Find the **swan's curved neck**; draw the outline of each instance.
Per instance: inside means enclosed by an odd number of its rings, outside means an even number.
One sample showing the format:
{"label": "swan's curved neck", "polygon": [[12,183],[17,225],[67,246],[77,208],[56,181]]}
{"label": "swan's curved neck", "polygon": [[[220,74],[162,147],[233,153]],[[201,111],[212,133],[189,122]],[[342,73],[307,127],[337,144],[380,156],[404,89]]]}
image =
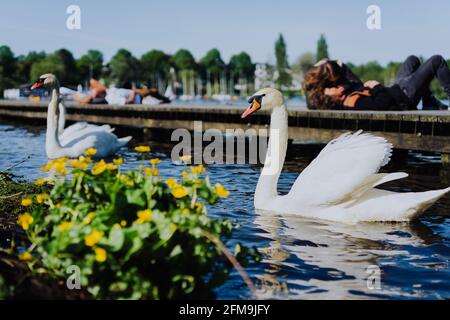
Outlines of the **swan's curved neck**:
{"label": "swan's curved neck", "polygon": [[49,151],[54,151],[62,149],[58,136],[58,123],[57,110],[59,103],[59,88],[57,85],[51,89],[51,99],[48,107],[47,120],[46,142],[46,146],[47,154],[49,154]]}
{"label": "swan's curved neck", "polygon": [[58,119],[58,135],[60,135],[64,132],[65,124],[65,116],[66,110],[64,105],[62,101],[59,101],[58,106],[59,110]]}
{"label": "swan's curved neck", "polygon": [[263,206],[265,202],[272,199],[277,196],[277,187],[278,181],[284,162],[287,149],[288,135],[288,114],[285,105],[283,105],[274,109],[271,115],[269,139],[267,152],[264,165],[256,187],[255,196],[255,205],[258,209]]}

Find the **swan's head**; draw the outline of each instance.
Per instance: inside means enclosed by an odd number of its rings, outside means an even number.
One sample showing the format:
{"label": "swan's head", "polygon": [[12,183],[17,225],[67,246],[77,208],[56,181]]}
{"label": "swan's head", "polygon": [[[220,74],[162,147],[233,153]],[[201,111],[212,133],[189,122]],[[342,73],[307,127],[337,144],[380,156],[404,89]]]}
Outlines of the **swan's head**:
{"label": "swan's head", "polygon": [[275,89],[271,88],[265,88],[260,90],[251,96],[248,101],[250,105],[247,109],[240,117],[245,118],[252,114],[260,109],[264,110],[268,110],[270,112],[277,108],[284,106],[284,100],[283,96],[281,92]]}
{"label": "swan's head", "polygon": [[32,90],[43,87],[48,89],[56,87],[58,85],[58,81],[55,75],[51,74],[43,74],[45,75],[41,75],[37,81],[31,86],[31,90]]}

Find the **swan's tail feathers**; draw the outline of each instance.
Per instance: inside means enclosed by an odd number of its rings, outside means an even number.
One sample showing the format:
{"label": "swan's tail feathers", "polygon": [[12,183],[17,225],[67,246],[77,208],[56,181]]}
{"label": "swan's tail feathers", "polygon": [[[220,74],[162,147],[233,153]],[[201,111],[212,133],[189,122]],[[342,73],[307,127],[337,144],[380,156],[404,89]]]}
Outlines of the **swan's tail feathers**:
{"label": "swan's tail feathers", "polygon": [[450,192],[450,186],[448,188],[423,192],[413,193],[414,197],[416,200],[416,204],[411,210],[411,211],[406,213],[406,219],[410,220],[418,216],[430,207],[439,199],[447,193]]}
{"label": "swan's tail feathers", "polygon": [[101,127],[102,130],[112,133],[115,129],[116,128],[111,128],[111,126],[107,124],[103,125]]}
{"label": "swan's tail feathers", "polygon": [[363,194],[359,200],[348,206],[349,211],[354,213],[353,222],[363,221],[380,222],[403,222],[412,220],[420,215],[440,198],[450,191],[450,187],[445,189],[422,192],[416,192],[400,193],[377,189],[375,188]]}
{"label": "swan's tail feathers", "polygon": [[132,136],[126,136],[128,137],[119,138],[117,141],[119,146],[121,147],[126,145],[132,138]]}

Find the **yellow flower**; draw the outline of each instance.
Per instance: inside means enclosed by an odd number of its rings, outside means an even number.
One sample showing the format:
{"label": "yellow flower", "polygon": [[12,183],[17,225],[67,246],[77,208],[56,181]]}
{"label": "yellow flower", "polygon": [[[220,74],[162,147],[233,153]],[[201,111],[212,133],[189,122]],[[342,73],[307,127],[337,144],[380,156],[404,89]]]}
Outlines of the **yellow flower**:
{"label": "yellow flower", "polygon": [[184,170],[182,172],[182,176],[183,178],[187,178],[188,176],[188,172]]}
{"label": "yellow flower", "polygon": [[128,186],[132,187],[133,185],[134,187],[134,183],[129,176],[121,174],[122,175],[118,175],[120,181]]}
{"label": "yellow flower", "polygon": [[92,174],[97,175],[101,174],[102,173],[106,170],[113,170],[117,169],[117,166],[113,164],[109,163],[106,163],[102,158],[102,160],[94,164],[92,168]]}
{"label": "yellow flower", "polygon": [[40,194],[36,195],[36,201],[40,204],[46,201],[49,197],[49,195],[45,193]]}
{"label": "yellow flower", "polygon": [[229,191],[225,189],[225,187],[224,186],[220,184],[216,184],[215,189],[216,192],[219,197],[224,198],[225,198],[229,196]]}
{"label": "yellow flower", "polygon": [[83,161],[77,160],[71,160],[70,162],[69,160],[69,165],[70,165],[75,168],[82,170],[85,170],[87,167],[88,165],[89,164]]}
{"label": "yellow flower", "polygon": [[28,261],[32,259],[32,255],[28,251],[23,253],[22,253],[18,255],[18,258],[22,261]]}
{"label": "yellow flower", "polygon": [[62,222],[62,223],[58,225],[58,229],[62,232],[69,230],[73,227],[73,223],[71,222],[66,221]]}
{"label": "yellow flower", "polygon": [[263,247],[263,252],[266,254],[270,253],[269,252],[269,250],[266,246],[264,249]]}
{"label": "yellow flower", "polygon": [[91,170],[93,175],[98,175],[102,173],[106,170],[106,164],[104,160],[102,158],[102,160],[98,162],[93,165],[92,170]]}
{"label": "yellow flower", "polygon": [[189,215],[190,211],[188,208],[184,208],[182,211],[182,214],[185,215]]}
{"label": "yellow flower", "polygon": [[151,159],[150,162],[151,165],[156,165],[161,163],[161,160],[158,158],[153,158],[155,159]]}
{"label": "yellow flower", "polygon": [[88,148],[84,153],[88,156],[92,156],[96,154],[97,152],[98,151],[94,148]]}
{"label": "yellow flower", "polygon": [[127,225],[127,221],[125,220],[121,220],[120,223],[121,227],[125,227]]}
{"label": "yellow flower", "polygon": [[94,212],[90,212],[83,220],[83,224],[87,225],[91,223],[95,215],[95,213]]}
{"label": "yellow flower", "polygon": [[149,150],[151,150],[149,146],[137,146],[136,148],[135,146],[135,151],[142,153],[146,153],[151,151]]}
{"label": "yellow flower", "polygon": [[58,158],[53,161],[54,163],[55,164],[66,163],[68,159],[67,157],[62,157]]}
{"label": "yellow flower", "polygon": [[30,225],[32,224],[34,219],[33,218],[29,213],[25,213],[18,216],[17,222],[24,230],[28,230]]}
{"label": "yellow flower", "polygon": [[50,160],[47,164],[41,167],[40,168],[41,171],[47,172],[51,170],[53,166],[53,162],[51,161]]}
{"label": "yellow flower", "polygon": [[44,185],[46,181],[46,179],[44,178],[40,178],[36,180],[35,180],[34,184],[40,186]]}
{"label": "yellow flower", "polygon": [[191,155],[183,155],[185,156],[181,156],[180,159],[181,161],[186,162],[190,161],[192,157]]}
{"label": "yellow flower", "polygon": [[176,179],[170,178],[169,178],[165,180],[166,184],[171,188],[176,185],[177,185],[177,183]]}
{"label": "yellow flower", "polygon": [[28,197],[27,198],[23,198],[21,201],[21,205],[25,207],[27,207],[31,205],[32,203],[32,199]]}
{"label": "yellow flower", "polygon": [[173,232],[175,232],[177,230],[177,226],[176,225],[172,223],[170,226],[170,230]]}
{"label": "yellow flower", "polygon": [[96,247],[94,248],[95,256],[96,261],[101,263],[102,262],[106,261],[107,257],[107,253],[105,249],[98,247]]}
{"label": "yellow flower", "polygon": [[188,193],[187,191],[183,186],[176,184],[172,189],[172,195],[176,198],[181,198],[185,197]]}
{"label": "yellow flower", "polygon": [[150,210],[148,209],[144,210],[141,210],[137,211],[137,217],[138,215],[137,223],[140,224],[145,223],[143,222],[148,222],[152,220],[152,214]]}
{"label": "yellow flower", "polygon": [[102,239],[103,233],[95,229],[93,229],[90,234],[87,235],[84,240],[85,240],[85,245],[88,246],[92,247],[94,246]]}
{"label": "yellow flower", "polygon": [[116,170],[117,168],[117,166],[113,164],[109,163],[107,163],[106,166],[106,170]]}
{"label": "yellow flower", "polygon": [[119,165],[123,164],[123,158],[116,158],[118,159],[113,159],[114,164]]}
{"label": "yellow flower", "polygon": [[203,204],[199,202],[195,202],[194,207],[201,210],[203,208]]}
{"label": "yellow flower", "polygon": [[191,169],[192,173],[197,174],[201,174],[205,172],[205,170],[202,164],[201,164],[196,167],[191,167]]}
{"label": "yellow flower", "polygon": [[54,163],[53,167],[55,170],[57,174],[59,174],[64,175],[68,173],[65,162],[59,161]]}
{"label": "yellow flower", "polygon": [[145,173],[147,176],[154,175],[152,176],[157,176],[159,173],[158,169],[156,168],[145,168]]}

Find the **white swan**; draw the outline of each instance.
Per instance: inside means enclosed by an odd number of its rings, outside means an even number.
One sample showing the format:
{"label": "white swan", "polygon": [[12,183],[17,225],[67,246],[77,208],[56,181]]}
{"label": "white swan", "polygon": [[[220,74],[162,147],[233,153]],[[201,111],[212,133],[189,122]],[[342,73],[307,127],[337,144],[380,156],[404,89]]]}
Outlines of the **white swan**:
{"label": "white swan", "polygon": [[51,100],[48,107],[46,141],[46,151],[48,158],[53,159],[63,157],[75,158],[83,154],[86,149],[94,147],[97,151],[94,157],[106,157],[112,155],[121,147],[130,141],[132,137],[119,138],[110,132],[102,130],[96,130],[92,131],[88,130],[81,134],[77,130],[72,136],[61,144],[58,133],[58,123],[57,110],[60,101],[59,90],[59,84],[57,78],[52,74],[44,74],[39,79],[31,88],[33,89],[41,87],[45,87],[51,91]]}
{"label": "white swan", "polygon": [[408,221],[417,216],[450,190],[450,188],[435,191],[400,193],[382,190],[374,188],[384,183],[406,177],[407,173],[378,173],[379,169],[389,162],[393,146],[383,138],[360,132],[351,134],[347,133],[330,142],[298,177],[287,195],[281,196],[277,194],[277,184],[285,159],[288,137],[288,115],[282,94],[277,89],[265,88],[254,94],[249,100],[251,104],[241,117],[244,118],[260,109],[271,111],[269,144],[265,161],[255,192],[254,203],[256,209],[271,211],[287,214],[293,214],[354,224],[360,221]]}
{"label": "white swan", "polygon": [[77,122],[65,128],[65,121],[66,107],[61,99],[58,106],[59,111],[58,116],[58,132],[60,143],[63,145],[67,144],[70,141],[76,138],[84,135],[90,132],[96,131],[100,131],[113,132],[115,129],[110,126],[106,124],[101,126],[84,122]]}

